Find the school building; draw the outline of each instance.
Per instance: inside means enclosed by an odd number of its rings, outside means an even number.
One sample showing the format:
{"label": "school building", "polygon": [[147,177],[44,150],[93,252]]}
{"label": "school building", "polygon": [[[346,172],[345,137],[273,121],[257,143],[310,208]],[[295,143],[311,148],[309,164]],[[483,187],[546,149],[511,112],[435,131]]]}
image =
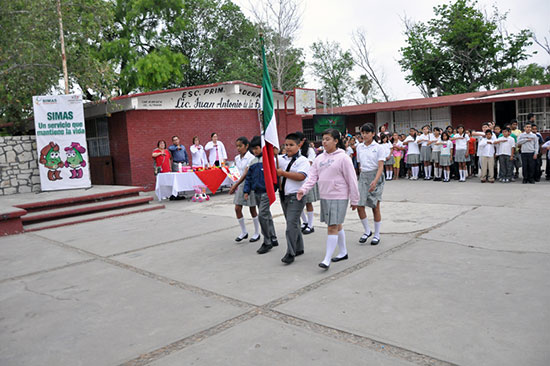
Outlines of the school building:
{"label": "school building", "polygon": [[[422,126],[428,124],[434,127],[456,126],[461,124],[468,128],[479,130],[483,122],[495,121],[497,125],[503,126],[514,118],[518,120],[520,127],[526,120],[529,113],[535,114],[537,125],[544,136],[550,134],[550,85],[539,86],[521,87],[437,97],[405,100],[341,107],[326,110],[328,114],[338,114],[346,116],[346,126],[349,133],[359,132],[360,126],[367,122],[374,123],[378,128],[382,125],[386,125],[388,131],[408,134],[409,128],[414,127],[420,130]],[[309,132],[313,130],[313,120],[310,115],[303,119],[304,130]]]}
{"label": "school building", "polygon": [[[233,160],[237,152],[235,148],[235,140],[241,136],[251,137],[260,133],[260,113],[261,87],[254,84],[238,81],[219,83],[121,96],[112,99],[107,102],[85,104],[86,130],[92,180],[92,184],[108,184],[141,186],[154,190],[155,182],[151,152],[156,148],[158,140],[165,140],[170,146],[172,135],[178,135],[182,144],[189,150],[193,136],[198,136],[203,147],[210,139],[211,133],[215,132],[226,147],[229,160]],[[279,136],[302,129],[302,118],[294,113],[294,91],[286,92],[274,90],[274,104]]]}

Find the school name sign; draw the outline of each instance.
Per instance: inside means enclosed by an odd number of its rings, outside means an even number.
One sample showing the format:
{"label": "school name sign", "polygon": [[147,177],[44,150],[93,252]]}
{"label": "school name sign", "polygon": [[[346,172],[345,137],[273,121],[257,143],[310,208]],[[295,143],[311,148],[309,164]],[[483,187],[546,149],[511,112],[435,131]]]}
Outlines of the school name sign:
{"label": "school name sign", "polygon": [[83,100],[81,95],[60,95],[56,96],[33,96],[33,102],[34,114],[41,185],[42,191],[91,187],[91,182],[89,170],[83,106]]}

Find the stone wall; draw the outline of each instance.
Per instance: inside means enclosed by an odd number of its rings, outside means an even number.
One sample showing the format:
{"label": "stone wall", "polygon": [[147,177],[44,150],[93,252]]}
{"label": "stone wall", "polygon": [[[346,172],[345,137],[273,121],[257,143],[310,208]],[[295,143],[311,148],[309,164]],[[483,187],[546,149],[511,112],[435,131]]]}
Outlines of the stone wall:
{"label": "stone wall", "polygon": [[39,171],[37,161],[36,140],[36,136],[0,136],[0,195],[6,195],[18,193],[27,193],[40,191],[40,184]]}

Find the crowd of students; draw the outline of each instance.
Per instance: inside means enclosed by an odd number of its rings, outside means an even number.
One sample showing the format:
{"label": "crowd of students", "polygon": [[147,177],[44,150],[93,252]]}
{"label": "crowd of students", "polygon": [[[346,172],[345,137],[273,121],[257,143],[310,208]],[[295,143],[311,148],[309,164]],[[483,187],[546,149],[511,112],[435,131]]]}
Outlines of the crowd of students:
{"label": "crowd of students", "polygon": [[[524,124],[523,131],[519,130],[517,120],[513,120],[503,128],[491,122],[484,123],[481,127],[481,131],[467,130],[461,125],[454,128],[450,125],[444,129],[425,125],[420,132],[415,128],[411,128],[408,135],[395,133],[389,134],[383,125],[376,137],[377,141],[387,149],[387,156],[384,164],[385,180],[404,178],[412,180],[420,179],[447,182],[454,179],[464,183],[470,177],[479,176],[482,183],[499,181],[503,183],[509,183],[518,179],[522,168],[521,176],[524,184],[540,182],[543,171],[543,154],[550,154],[550,145],[548,137],[545,142],[534,123],[534,115],[529,115],[529,121]],[[358,145],[361,141],[361,135],[347,137],[346,142],[347,149],[355,164]],[[550,180],[550,171],[547,158],[545,179]]]}
{"label": "crowd of students", "polygon": [[[348,207],[356,210],[365,231],[358,240],[362,245],[371,238],[371,246],[381,243],[380,227],[382,219],[380,206],[385,182],[401,177],[448,182],[453,178],[463,183],[470,177],[479,175],[481,182],[493,182],[497,179],[505,184],[518,178],[519,168],[523,166],[522,173],[523,183],[534,183],[540,180],[542,173],[541,153],[550,153],[550,141],[544,142],[531,118],[524,126],[523,132],[518,130],[516,119],[501,129],[490,122],[483,124],[481,131],[465,130],[463,126],[431,129],[427,124],[420,132],[412,127],[408,136],[387,133],[383,127],[377,134],[372,123],[363,124],[360,135],[344,136],[334,129],[328,129],[322,133],[322,146],[318,148],[309,143],[301,131],[287,135],[280,151],[276,151],[278,183],[275,188],[279,190],[281,204],[286,221],[287,251],[281,262],[289,264],[304,253],[304,235],[314,232],[312,203],[320,199],[320,221],[327,224],[326,255],[318,266],[327,270],[332,263],[348,259],[346,236],[343,225]],[[261,138],[257,135],[250,141],[245,137],[237,138],[235,163],[241,174],[241,179],[231,187],[230,193],[235,195],[234,202],[241,233],[235,240],[239,242],[249,237],[242,212],[243,206],[248,206],[254,223],[254,233],[249,241],[256,242],[263,236],[263,242],[257,250],[257,254],[265,254],[278,244],[263,173]],[[368,224],[367,207],[372,210],[373,228]],[[550,180],[547,158],[546,179]]]}

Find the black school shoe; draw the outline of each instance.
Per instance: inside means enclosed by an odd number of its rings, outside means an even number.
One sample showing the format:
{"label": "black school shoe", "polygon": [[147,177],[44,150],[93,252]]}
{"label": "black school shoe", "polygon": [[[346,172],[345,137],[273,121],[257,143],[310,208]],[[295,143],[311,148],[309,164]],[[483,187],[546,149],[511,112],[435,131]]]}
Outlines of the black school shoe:
{"label": "black school shoe", "polygon": [[359,240],[359,243],[363,244],[364,243],[368,240],[369,237],[373,235],[373,234],[372,230],[369,234],[363,234]]}
{"label": "black school shoe", "polygon": [[348,254],[344,255],[346,256],[340,257],[335,257],[330,260],[333,262],[338,262],[342,260],[347,260],[348,258]]}
{"label": "black school shoe", "polygon": [[272,249],[273,246],[272,245],[268,245],[264,243],[261,246],[257,251],[258,254],[264,254],[268,252]]}
{"label": "black school shoe", "polygon": [[294,262],[294,256],[291,255],[287,253],[281,260],[283,263],[288,264],[292,264],[290,263]]}
{"label": "black school shoe", "polygon": [[374,237],[371,241],[371,245],[378,245],[380,242],[381,241],[380,238],[378,238]]}
{"label": "black school shoe", "polygon": [[255,242],[259,240],[260,240],[261,236],[262,235],[257,234],[259,235],[256,237],[252,236],[250,240],[248,241],[251,242]]}
{"label": "black school shoe", "polygon": [[307,223],[303,223],[301,227],[301,231],[303,232],[308,226],[308,225]]}
{"label": "black school shoe", "polygon": [[248,238],[248,232],[245,236],[241,237],[240,236],[235,238],[235,241],[238,242],[242,241],[243,240]]}
{"label": "black school shoe", "polygon": [[271,245],[273,246],[271,247],[277,247],[279,244],[277,240],[273,240]]}
{"label": "black school shoe", "polygon": [[304,250],[299,250],[298,252],[297,250],[295,256],[299,256],[304,254]]}

